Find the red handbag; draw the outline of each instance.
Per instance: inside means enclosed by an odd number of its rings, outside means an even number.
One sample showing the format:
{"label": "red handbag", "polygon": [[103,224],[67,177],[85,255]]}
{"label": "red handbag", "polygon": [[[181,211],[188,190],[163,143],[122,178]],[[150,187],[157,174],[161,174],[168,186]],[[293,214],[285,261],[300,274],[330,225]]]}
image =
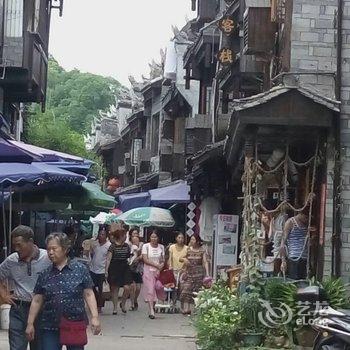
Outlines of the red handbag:
{"label": "red handbag", "polygon": [[87,334],[87,326],[86,321],[72,321],[62,317],[60,324],[60,344],[70,346],[84,346],[88,343]]}

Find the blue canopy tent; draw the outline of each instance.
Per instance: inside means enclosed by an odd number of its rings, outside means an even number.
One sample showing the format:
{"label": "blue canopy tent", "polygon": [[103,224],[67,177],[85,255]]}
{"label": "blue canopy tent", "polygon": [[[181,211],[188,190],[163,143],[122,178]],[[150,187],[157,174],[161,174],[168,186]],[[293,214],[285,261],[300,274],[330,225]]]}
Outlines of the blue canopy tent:
{"label": "blue canopy tent", "polygon": [[94,163],[92,161],[88,161],[81,157],[72,155],[65,153],[57,151],[51,150],[17,141],[13,140],[8,140],[8,142],[18,149],[29,153],[39,158],[43,162],[59,162],[61,161],[83,163],[86,162]]}
{"label": "blue canopy tent", "polygon": [[140,193],[129,194],[121,195],[119,197],[119,206],[122,211],[125,212],[132,209],[140,207],[149,207],[151,204],[151,200],[149,192],[142,192]]}
{"label": "blue canopy tent", "polygon": [[17,141],[13,140],[8,140],[7,142],[14,147],[19,151],[28,153],[35,157],[37,161],[44,162],[47,164],[54,165],[60,168],[80,174],[84,175],[88,174],[89,170],[94,162],[83,158],[78,156],[72,155],[65,153],[47,149]]}
{"label": "blue canopy tent", "polygon": [[0,163],[11,163],[15,162],[22,163],[30,163],[39,159],[34,155],[33,155],[26,151],[18,148],[10,143],[10,142],[4,139],[0,138]]}
{"label": "blue canopy tent", "polygon": [[123,195],[119,195],[119,205],[120,209],[124,212],[128,211],[128,210],[140,207],[147,207],[152,206],[159,207],[182,203],[190,203],[189,187],[185,181],[178,181],[172,185],[152,190],[145,192]]}
{"label": "blue canopy tent", "polygon": [[53,165],[49,165],[44,163],[35,162],[31,164],[21,163],[0,163],[0,183],[4,189],[5,188],[14,185],[21,185],[29,183],[35,183],[40,181],[45,182],[68,182],[77,183],[84,181],[86,178],[82,175],[71,172],[60,168]]}
{"label": "blue canopy tent", "polygon": [[[70,172],[52,165],[50,165],[43,163],[33,163],[29,164],[25,163],[0,163],[0,181],[2,197],[5,197],[7,192],[10,192],[9,201],[9,235],[12,228],[12,186],[22,186],[29,183],[38,185],[41,183],[56,182],[79,183],[86,179],[84,176]],[[4,221],[3,222],[3,227],[5,248],[7,249],[7,242],[9,242],[10,238],[6,239],[5,207],[4,205],[5,201],[3,201],[2,205]],[[6,187],[6,193],[4,190]]]}
{"label": "blue canopy tent", "polygon": [[60,162],[44,162],[49,165],[53,165],[62,169],[86,176],[88,174],[91,167],[92,163],[91,161],[84,161],[83,163],[77,162],[58,161]]}
{"label": "blue canopy tent", "polygon": [[157,206],[165,204],[169,204],[190,203],[190,198],[189,191],[190,193],[190,188],[185,181],[180,181],[172,185],[152,190],[149,191],[151,198],[151,206]]}

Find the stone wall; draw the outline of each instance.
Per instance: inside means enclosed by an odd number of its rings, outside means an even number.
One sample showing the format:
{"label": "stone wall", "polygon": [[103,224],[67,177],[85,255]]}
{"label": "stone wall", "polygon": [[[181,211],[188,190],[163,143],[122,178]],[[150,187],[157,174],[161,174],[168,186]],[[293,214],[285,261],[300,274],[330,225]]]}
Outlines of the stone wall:
{"label": "stone wall", "polygon": [[[291,40],[291,71],[309,73],[315,72],[319,74],[301,76],[299,80],[300,84],[311,86],[332,98],[335,97],[335,79],[331,74],[327,76],[323,73],[335,73],[337,69],[337,19],[338,1],[334,0],[325,1],[317,0],[294,0]],[[341,254],[341,275],[348,283],[350,279],[350,1],[346,0],[344,4],[344,9],[342,42],[343,46],[342,55],[342,61],[341,114],[341,144],[342,148],[341,161],[342,192],[341,196],[342,202],[341,210],[342,216],[342,230],[341,237],[342,241]],[[329,276],[331,272],[331,258],[333,210],[333,183],[334,151],[333,138],[330,133],[327,148],[327,197],[326,206],[324,276]]]}
{"label": "stone wall", "polygon": [[341,267],[342,275],[350,282],[350,1],[348,0],[344,2],[343,30],[342,37],[342,42],[343,46],[342,51],[342,65],[341,108],[341,138],[342,150],[341,161],[342,167],[341,171],[342,175],[342,239],[341,262]]}
{"label": "stone wall", "polygon": [[328,96],[334,98],[335,79],[333,74],[336,72],[336,46],[335,13],[337,9],[337,0],[294,0],[293,5],[292,27],[291,38],[291,72],[316,73],[327,73],[325,74],[317,74],[303,75],[297,76],[301,85],[309,85]]}

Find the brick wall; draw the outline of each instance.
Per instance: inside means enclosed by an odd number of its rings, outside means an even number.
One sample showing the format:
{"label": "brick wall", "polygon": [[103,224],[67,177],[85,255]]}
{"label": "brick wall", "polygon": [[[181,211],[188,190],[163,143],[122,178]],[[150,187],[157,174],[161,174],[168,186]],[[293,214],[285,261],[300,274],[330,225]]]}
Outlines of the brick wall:
{"label": "brick wall", "polygon": [[[337,7],[337,0],[322,1],[314,0],[294,0],[293,5],[292,27],[291,40],[291,72],[301,72],[336,73],[336,34],[334,18]],[[334,99],[334,76],[330,75],[310,75],[299,76],[299,82],[303,85],[311,85],[319,91]]]}
{"label": "brick wall", "polygon": [[[300,72],[335,73],[337,68],[337,43],[336,14],[338,2],[334,0],[325,1],[317,0],[294,0],[291,40],[291,71]],[[350,281],[350,0],[345,0],[344,5],[344,11],[342,41],[343,42],[342,61],[343,68],[341,95],[341,138],[342,150],[341,161],[342,167],[341,171],[342,181],[342,206],[341,210],[342,216],[342,223],[341,272],[342,277],[348,282]],[[331,134],[328,139],[327,152],[327,191],[326,214],[325,243],[325,254],[324,275],[329,276],[331,271],[331,244],[333,213],[333,178],[334,156],[333,138]],[[316,74],[299,77],[299,82],[303,85],[309,85],[330,97],[334,98],[335,93],[334,86],[334,77]]]}
{"label": "brick wall", "polygon": [[342,42],[343,46],[342,53],[342,77],[341,100],[342,104],[341,109],[341,132],[342,154],[341,162],[342,166],[342,233],[341,266],[342,275],[346,278],[349,283],[350,279],[350,1],[344,1],[344,10],[343,25]]}

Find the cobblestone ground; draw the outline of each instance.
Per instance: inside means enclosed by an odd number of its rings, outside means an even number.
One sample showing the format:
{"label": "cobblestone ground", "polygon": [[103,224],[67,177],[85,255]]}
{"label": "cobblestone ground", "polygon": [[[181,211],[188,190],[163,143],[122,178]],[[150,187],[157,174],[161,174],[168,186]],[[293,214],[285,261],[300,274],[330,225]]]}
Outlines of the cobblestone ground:
{"label": "cobblestone ground", "polygon": [[[115,316],[112,315],[111,304],[108,302],[101,317],[103,328],[102,335],[98,336],[89,335],[89,343],[86,349],[97,350],[192,350],[196,349],[193,329],[190,324],[190,319],[181,315],[159,314],[155,320],[148,319],[146,308],[142,305],[141,310],[134,312],[128,312],[125,316],[120,312]],[[9,350],[7,338],[7,332],[0,332],[0,350]]]}

